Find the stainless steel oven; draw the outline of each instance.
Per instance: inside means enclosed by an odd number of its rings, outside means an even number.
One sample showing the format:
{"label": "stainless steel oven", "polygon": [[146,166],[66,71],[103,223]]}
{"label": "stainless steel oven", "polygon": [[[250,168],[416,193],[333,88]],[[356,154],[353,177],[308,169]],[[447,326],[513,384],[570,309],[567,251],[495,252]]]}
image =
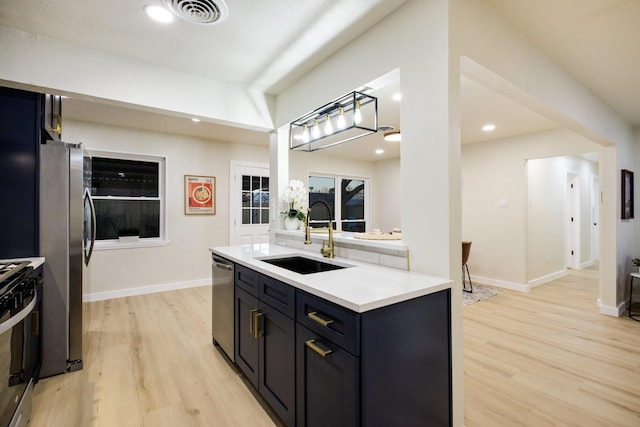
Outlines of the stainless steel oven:
{"label": "stainless steel oven", "polygon": [[40,318],[42,287],[42,268],[29,261],[22,262],[0,262],[0,427],[21,427],[27,425],[31,414],[31,391],[34,381],[37,381],[41,362],[41,349]]}

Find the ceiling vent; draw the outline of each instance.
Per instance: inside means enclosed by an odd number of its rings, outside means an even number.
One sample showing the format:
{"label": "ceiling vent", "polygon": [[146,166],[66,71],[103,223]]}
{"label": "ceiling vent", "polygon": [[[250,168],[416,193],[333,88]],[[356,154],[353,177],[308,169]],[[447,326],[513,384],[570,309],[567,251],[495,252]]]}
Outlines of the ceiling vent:
{"label": "ceiling vent", "polygon": [[165,4],[175,15],[188,22],[199,24],[211,24],[223,22],[228,17],[228,9],[226,3],[222,0],[162,0]]}
{"label": "ceiling vent", "polygon": [[396,127],[392,125],[382,125],[378,126],[378,131],[381,132],[387,132],[396,129]]}

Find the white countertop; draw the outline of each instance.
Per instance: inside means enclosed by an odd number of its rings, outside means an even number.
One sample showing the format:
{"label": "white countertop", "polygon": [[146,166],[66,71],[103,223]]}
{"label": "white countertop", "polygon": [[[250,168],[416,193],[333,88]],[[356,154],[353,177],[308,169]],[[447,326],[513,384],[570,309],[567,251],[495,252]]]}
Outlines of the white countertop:
{"label": "white countertop", "polygon": [[[209,248],[212,253],[270,276],[293,286],[357,312],[364,312],[450,288],[452,284],[451,280],[415,272],[410,272],[347,259],[335,258],[331,260],[309,252],[275,245],[264,244],[262,245],[250,245],[217,247]],[[342,269],[303,275],[264,262],[256,258],[284,256],[287,255],[298,255],[310,258],[317,258],[325,262],[351,266]]]}
{"label": "white countertop", "polygon": [[44,264],[46,258],[42,257],[29,257],[27,258],[17,258],[5,259],[1,259],[0,262],[5,263],[9,262],[16,263],[25,261],[29,261],[30,262],[29,266],[34,268],[34,269]]}

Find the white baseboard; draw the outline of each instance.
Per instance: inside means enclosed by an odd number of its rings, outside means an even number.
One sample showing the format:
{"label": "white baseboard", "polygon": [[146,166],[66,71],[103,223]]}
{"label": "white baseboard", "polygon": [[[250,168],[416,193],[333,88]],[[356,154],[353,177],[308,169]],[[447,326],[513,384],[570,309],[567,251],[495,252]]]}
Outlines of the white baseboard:
{"label": "white baseboard", "polygon": [[489,278],[478,276],[472,275],[472,281],[492,286],[523,292],[529,292],[530,290],[529,285]]}
{"label": "white baseboard", "polygon": [[589,268],[589,267],[593,266],[596,262],[593,260],[591,260],[580,264],[580,268],[583,269]]}
{"label": "white baseboard", "polygon": [[528,284],[530,288],[533,287],[538,286],[551,281],[562,277],[567,275],[567,269],[563,269],[563,270],[558,271],[545,276],[540,277],[529,281]]}
{"label": "white baseboard", "polygon": [[617,307],[607,306],[602,305],[601,299],[599,297],[597,301],[597,305],[599,308],[599,313],[603,314],[616,317],[620,317],[625,312],[626,308],[626,301],[621,302]]}
{"label": "white baseboard", "polygon": [[109,291],[90,293],[83,294],[83,302],[89,302],[132,296],[182,289],[202,286],[211,285],[211,278],[196,280],[147,286]]}

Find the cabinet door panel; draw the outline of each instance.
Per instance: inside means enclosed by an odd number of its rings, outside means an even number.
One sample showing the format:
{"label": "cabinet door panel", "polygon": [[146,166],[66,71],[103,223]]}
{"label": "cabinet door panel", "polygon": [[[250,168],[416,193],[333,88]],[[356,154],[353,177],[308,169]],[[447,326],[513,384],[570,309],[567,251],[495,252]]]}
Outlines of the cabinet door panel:
{"label": "cabinet door panel", "polygon": [[2,207],[0,211],[0,259],[30,257],[39,254],[39,202],[38,191],[39,151],[41,124],[42,95],[15,89],[0,87],[0,191],[2,195]]}
{"label": "cabinet door panel", "polygon": [[261,302],[260,305],[261,319],[259,327],[261,336],[260,340],[259,389],[260,393],[283,421],[287,425],[292,427],[295,423],[295,324],[293,320],[285,316],[273,308]]}
{"label": "cabinet door panel", "polygon": [[[306,427],[327,426],[337,427],[341,426],[350,427],[360,426],[359,384],[359,360],[336,345],[329,342],[298,323],[296,331],[297,383],[296,389],[297,409],[297,425]],[[320,352],[330,352],[323,356]]]}
{"label": "cabinet door panel", "polygon": [[245,374],[251,383],[256,387],[258,386],[259,352],[259,342],[252,333],[253,329],[253,317],[252,310],[258,310],[258,299],[236,286],[235,293],[235,320],[234,325],[237,345],[235,358],[238,365]]}

